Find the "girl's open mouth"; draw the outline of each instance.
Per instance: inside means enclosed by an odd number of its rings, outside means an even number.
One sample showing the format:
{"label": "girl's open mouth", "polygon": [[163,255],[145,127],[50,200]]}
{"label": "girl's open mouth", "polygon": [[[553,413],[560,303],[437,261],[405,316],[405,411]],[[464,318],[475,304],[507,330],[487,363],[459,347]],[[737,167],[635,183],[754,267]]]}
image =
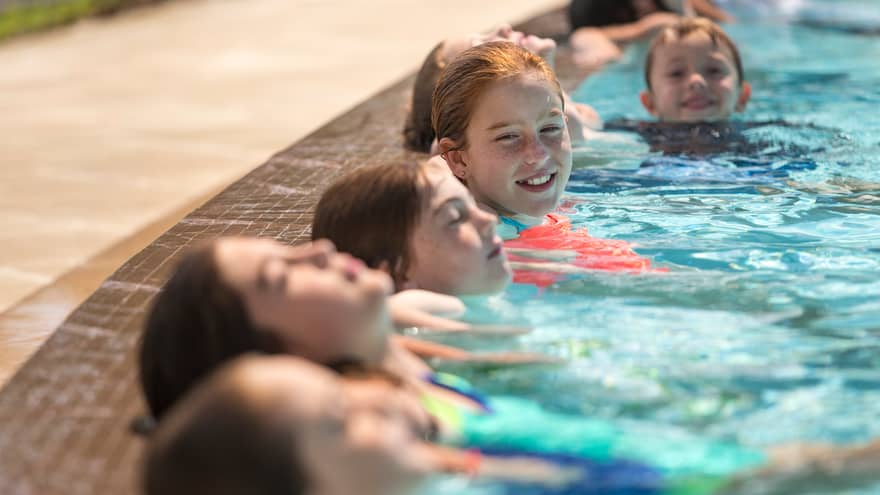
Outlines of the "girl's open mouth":
{"label": "girl's open mouth", "polygon": [[516,182],[518,186],[530,192],[542,192],[550,188],[555,183],[556,173],[548,174],[534,177]]}

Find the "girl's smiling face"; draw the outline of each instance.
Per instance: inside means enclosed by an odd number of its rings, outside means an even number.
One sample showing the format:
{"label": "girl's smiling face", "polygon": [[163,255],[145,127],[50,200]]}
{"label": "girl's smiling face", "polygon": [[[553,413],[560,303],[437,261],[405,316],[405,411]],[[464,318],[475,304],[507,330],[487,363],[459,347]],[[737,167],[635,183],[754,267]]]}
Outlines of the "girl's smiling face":
{"label": "girl's smiling face", "polygon": [[460,149],[449,137],[441,140],[440,147],[453,173],[465,183],[478,202],[503,215],[519,214],[540,217],[556,208],[568,181],[572,164],[571,145],[563,110],[563,103],[556,87],[538,72],[530,72],[516,77],[492,83],[479,97],[465,132],[465,146]]}
{"label": "girl's smiling face", "polygon": [[449,294],[460,295],[490,293],[500,291],[510,279],[511,272],[502,248],[502,242],[495,232],[498,217],[481,209],[468,191],[449,171],[442,163],[430,162],[425,166],[427,201],[420,215],[411,241],[413,257],[407,276],[408,282],[413,287]]}

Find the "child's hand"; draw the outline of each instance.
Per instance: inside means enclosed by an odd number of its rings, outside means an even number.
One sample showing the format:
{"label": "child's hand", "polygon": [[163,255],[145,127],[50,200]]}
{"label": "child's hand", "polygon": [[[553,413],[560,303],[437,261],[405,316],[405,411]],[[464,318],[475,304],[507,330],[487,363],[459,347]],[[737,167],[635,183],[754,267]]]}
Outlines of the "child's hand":
{"label": "child's hand", "polygon": [[622,52],[618,46],[607,36],[599,30],[595,28],[579,28],[570,36],[570,43],[573,51],[572,58],[575,64],[584,68],[597,69],[601,66],[607,63],[618,59],[622,56]]}
{"label": "child's hand", "polygon": [[671,26],[679,22],[682,18],[677,14],[666,12],[657,12],[648,15],[639,20],[638,23],[644,30],[643,38],[652,38],[659,32],[666,27]]}
{"label": "child's hand", "polygon": [[555,60],[557,44],[554,40],[547,38],[543,38],[532,35],[523,35],[517,44],[534,54],[540,56],[555,72]]}
{"label": "child's hand", "polygon": [[450,331],[460,331],[469,329],[469,324],[453,319],[464,313],[465,308],[463,303],[456,297],[420,290],[406,290],[388,297],[388,310],[395,328],[402,329],[413,327],[419,327]]}
{"label": "child's hand", "polygon": [[399,292],[389,297],[388,306],[398,306],[407,307],[425,312],[435,316],[442,316],[452,318],[460,317],[465,311],[465,306],[461,300],[456,297],[418,289],[411,289]]}

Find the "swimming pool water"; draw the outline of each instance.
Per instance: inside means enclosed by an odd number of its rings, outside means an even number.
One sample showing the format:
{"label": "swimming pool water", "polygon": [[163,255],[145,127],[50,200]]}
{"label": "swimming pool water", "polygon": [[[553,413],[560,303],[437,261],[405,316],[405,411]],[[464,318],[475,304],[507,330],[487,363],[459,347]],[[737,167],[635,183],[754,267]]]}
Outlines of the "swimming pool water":
{"label": "swimming pool water", "polygon": [[[770,22],[749,21],[729,26],[728,31],[739,44],[754,96],[741,121],[785,121],[791,125],[767,124],[744,131],[745,139],[759,146],[745,157],[728,153],[696,157],[662,157],[624,135],[617,141],[592,142],[577,152],[564,212],[594,236],[631,241],[639,253],[668,268],[668,273],[638,275],[598,273],[568,278],[542,291],[518,285],[488,303],[496,315],[532,325],[536,330],[517,342],[522,349],[541,351],[570,359],[563,367],[456,370],[492,394],[511,394],[531,398],[551,409],[658,429],[677,428],[693,434],[759,447],[794,441],[857,442],[880,436],[880,105],[880,38],[834,29]],[[626,59],[588,80],[574,94],[575,99],[595,106],[605,119],[648,119],[636,96],[643,87],[641,50],[633,48]],[[846,12],[847,2],[809,2],[810,8]],[[466,344],[509,348],[510,341],[470,341]],[[879,486],[859,491],[830,493],[879,493]],[[436,491],[455,492],[458,481]]]}

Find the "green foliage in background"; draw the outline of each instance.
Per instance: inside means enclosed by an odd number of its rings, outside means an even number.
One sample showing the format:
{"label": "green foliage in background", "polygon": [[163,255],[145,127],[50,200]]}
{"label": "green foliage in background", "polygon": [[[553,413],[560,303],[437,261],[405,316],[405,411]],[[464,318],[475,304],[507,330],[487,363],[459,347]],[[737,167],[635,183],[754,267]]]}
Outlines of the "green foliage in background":
{"label": "green foliage in background", "polygon": [[17,2],[13,0],[0,3],[0,41],[14,35],[69,23],[78,19],[92,15],[112,12],[130,5],[148,3],[142,0],[26,0]]}

